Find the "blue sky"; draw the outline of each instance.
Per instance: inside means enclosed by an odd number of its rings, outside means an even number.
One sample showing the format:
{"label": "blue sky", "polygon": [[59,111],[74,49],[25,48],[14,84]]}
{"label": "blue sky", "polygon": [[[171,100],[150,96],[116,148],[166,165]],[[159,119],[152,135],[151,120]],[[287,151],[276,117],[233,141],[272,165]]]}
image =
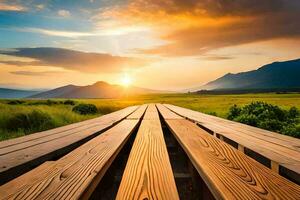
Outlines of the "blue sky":
{"label": "blue sky", "polygon": [[55,46],[54,40],[55,41],[63,39],[57,36],[43,35],[33,30],[36,29],[40,29],[62,31],[87,32],[93,30],[93,23],[90,18],[92,13],[101,3],[85,1],[26,1],[26,3],[21,4],[24,10],[18,11],[0,11],[0,26],[1,30],[0,34],[1,38],[1,48],[11,48],[46,45],[47,46]]}
{"label": "blue sky", "polygon": [[85,85],[101,80],[113,83],[120,83],[123,77],[129,77],[134,85],[157,89],[179,90],[199,86],[229,72],[233,73],[255,69],[262,65],[276,61],[295,59],[300,57],[300,24],[299,20],[300,2],[292,0],[255,0],[233,1],[225,3],[221,0],[192,0],[188,1],[174,0],[167,1],[157,0],[50,0],[0,0],[0,85],[22,88],[51,88],[69,84]]}

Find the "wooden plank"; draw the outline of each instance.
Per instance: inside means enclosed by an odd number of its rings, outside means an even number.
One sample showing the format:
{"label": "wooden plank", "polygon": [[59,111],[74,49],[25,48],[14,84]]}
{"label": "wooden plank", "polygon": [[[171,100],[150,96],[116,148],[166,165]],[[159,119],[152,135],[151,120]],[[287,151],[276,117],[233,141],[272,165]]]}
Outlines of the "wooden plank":
{"label": "wooden plank", "polygon": [[155,105],[156,104],[149,104],[145,114],[143,118],[143,120],[159,120],[159,115],[157,111],[157,109]]}
{"label": "wooden plank", "polygon": [[0,154],[0,184],[1,184],[25,172],[47,160],[50,160],[59,156],[67,153],[98,134],[103,131],[109,128],[117,122],[118,122],[134,111],[138,107],[130,107],[125,109],[85,122],[79,122],[79,124],[74,124],[51,130],[14,139],[7,142],[5,141],[1,143]]}
{"label": "wooden plank", "polygon": [[179,198],[168,155],[166,145],[164,141],[161,125],[159,120],[143,120],[139,129],[131,151],[121,182],[116,199],[120,200],[123,199],[128,199],[132,200],[137,199],[167,199],[174,200]]}
{"label": "wooden plank", "polygon": [[238,145],[241,145],[256,152],[286,168],[300,174],[300,152],[278,145],[261,140],[257,138],[254,138],[248,135],[242,134],[241,133],[218,124],[202,123],[202,125],[211,130],[213,130],[219,134],[221,134],[219,139],[223,140],[223,136],[229,139],[238,143]]}
{"label": "wooden plank", "polygon": [[279,164],[273,161],[271,161],[271,168],[274,172],[279,173]]}
{"label": "wooden plank", "polygon": [[239,144],[238,145],[238,150],[244,153],[245,149],[243,145]]}
{"label": "wooden plank", "polygon": [[158,108],[159,112],[163,117],[165,119],[183,119],[182,117],[177,114],[173,112],[172,111],[161,104],[156,104],[157,108]]}
{"label": "wooden plank", "polygon": [[125,119],[141,119],[145,112],[148,106],[149,105],[145,104],[143,105],[142,105],[136,110]]}
{"label": "wooden plank", "polygon": [[11,181],[0,187],[0,199],[73,199],[87,199],[101,179],[110,165],[137,125],[139,120],[124,120],[107,131],[91,140],[73,151],[60,159],[56,161],[47,162],[31,171]]}
{"label": "wooden plank", "polygon": [[[263,148],[264,149],[269,149],[284,156],[288,158],[293,158],[296,160],[300,161],[300,152],[297,151],[293,149],[288,148],[284,146],[278,145],[271,142],[267,142],[267,141],[244,134],[240,132],[221,125],[215,123],[214,125],[210,124],[203,125],[211,130],[211,128],[217,131],[217,133],[221,134],[228,138],[233,140],[242,145],[242,140],[246,139],[249,143],[255,143],[257,146],[258,144],[257,149]],[[248,142],[243,142],[246,146]],[[254,150],[256,149],[254,146]]]}
{"label": "wooden plank", "polygon": [[[249,149],[271,160],[288,169],[300,174],[300,153],[296,145],[299,141],[298,139],[289,137],[289,141],[293,141],[293,143],[289,146],[287,140],[278,140],[278,137],[275,142],[270,137],[266,138],[265,136],[260,135],[260,133],[247,131],[247,132],[238,130],[228,122],[224,123],[223,119],[218,118],[214,120],[209,119],[214,116],[208,116],[198,112],[178,107],[177,106],[167,105],[168,108],[172,109],[176,112],[190,119],[199,123],[203,126],[220,135],[220,140],[224,136]],[[237,122],[230,122],[231,124],[235,124]],[[278,135],[277,133],[273,133],[274,135]]]}
{"label": "wooden plank", "polygon": [[202,129],[192,122],[185,120],[166,120],[167,124],[178,141],[185,151],[202,178],[205,182],[216,199],[300,199],[300,186],[287,180],[271,170],[262,165],[226,143],[219,140]]}
{"label": "wooden plank", "polygon": [[216,123],[221,125],[251,136],[273,143],[278,144],[278,145],[287,147],[300,152],[300,141],[299,139],[269,131],[247,125],[240,123],[224,119],[214,116],[194,111],[176,106],[172,105],[165,104],[166,107],[179,114],[199,123],[204,122]]}

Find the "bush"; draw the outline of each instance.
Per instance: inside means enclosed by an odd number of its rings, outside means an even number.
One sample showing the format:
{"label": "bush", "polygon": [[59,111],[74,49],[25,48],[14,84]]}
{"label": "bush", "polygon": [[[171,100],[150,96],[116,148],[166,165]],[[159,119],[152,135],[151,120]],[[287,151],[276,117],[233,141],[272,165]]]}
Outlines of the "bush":
{"label": "bush", "polygon": [[49,106],[58,104],[59,102],[48,99],[45,104],[45,105],[49,105]]}
{"label": "bush", "polygon": [[45,105],[49,106],[56,105],[62,103],[59,101],[57,101],[49,99],[47,100],[41,100],[30,102],[29,101],[28,105]]}
{"label": "bush", "polygon": [[40,131],[48,129],[53,127],[54,125],[53,121],[50,115],[40,111],[34,110],[29,113],[17,113],[8,119],[6,126],[8,126],[6,128],[10,131],[17,131],[21,129],[25,131],[25,133],[31,132],[34,131]]}
{"label": "bush", "polygon": [[228,118],[229,119],[231,120],[235,118],[240,115],[241,109],[242,108],[240,108],[236,105],[235,104],[231,107],[230,108]]}
{"label": "bush", "polygon": [[71,100],[66,100],[62,103],[65,105],[75,105],[77,103],[75,101]]}
{"label": "bush", "polygon": [[291,107],[288,113],[289,117],[292,118],[296,118],[300,116],[300,114],[299,110],[295,107]]}
{"label": "bush", "polygon": [[217,113],[215,112],[206,112],[206,114],[214,116],[217,116]]}
{"label": "bush", "polygon": [[235,121],[236,121],[246,124],[253,126],[257,126],[258,122],[258,118],[254,115],[253,114],[247,115],[248,114],[243,114],[239,116],[238,115],[235,119],[234,117]]}
{"label": "bush", "polygon": [[80,104],[76,106],[71,110],[79,114],[83,115],[92,114],[96,114],[97,112],[97,107],[95,105],[91,104]]}
{"label": "bush", "polygon": [[290,108],[288,111],[282,109],[277,106],[263,102],[253,102],[250,104],[246,105],[243,107],[239,107],[235,105],[230,108],[228,115],[228,119],[265,129],[300,138],[300,127],[298,123],[298,118],[300,114],[298,109],[295,107]]}
{"label": "bush", "polygon": [[25,101],[17,100],[10,100],[10,102],[9,100],[7,104],[12,105],[16,105],[25,103]]}
{"label": "bush", "polygon": [[282,132],[283,134],[299,138],[300,132],[300,124],[296,124],[298,125],[288,125],[283,128]]}

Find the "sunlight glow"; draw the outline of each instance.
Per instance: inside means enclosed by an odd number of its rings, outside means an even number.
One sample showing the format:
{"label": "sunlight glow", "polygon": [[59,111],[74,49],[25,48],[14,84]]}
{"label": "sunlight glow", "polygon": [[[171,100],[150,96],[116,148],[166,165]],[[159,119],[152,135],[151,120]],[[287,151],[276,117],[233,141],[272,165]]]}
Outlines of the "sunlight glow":
{"label": "sunlight glow", "polygon": [[129,87],[131,85],[132,81],[131,77],[127,74],[124,74],[123,78],[122,76],[121,84],[125,87]]}

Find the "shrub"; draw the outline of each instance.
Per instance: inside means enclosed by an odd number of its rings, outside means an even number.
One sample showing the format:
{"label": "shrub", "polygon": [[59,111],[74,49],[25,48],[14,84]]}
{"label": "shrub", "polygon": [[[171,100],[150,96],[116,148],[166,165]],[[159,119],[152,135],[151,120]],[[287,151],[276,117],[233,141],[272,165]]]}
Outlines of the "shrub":
{"label": "shrub", "polygon": [[251,102],[253,103],[244,106],[241,111],[241,114],[251,115],[252,114],[258,117],[259,120],[269,119],[284,120],[286,119],[286,111],[281,109],[277,106],[271,105],[273,104],[269,104],[262,102]]}
{"label": "shrub", "polygon": [[96,114],[97,112],[97,107],[95,105],[91,104],[80,104],[76,106],[71,110],[79,114],[83,115],[92,114]]}
{"label": "shrub", "polygon": [[231,107],[230,108],[228,118],[228,119],[232,119],[231,120],[235,118],[240,115],[241,109],[242,108],[240,108],[235,104]]}
{"label": "shrub", "polygon": [[299,110],[295,107],[291,107],[289,111],[288,112],[289,117],[292,118],[296,118],[300,116],[300,114]]}
{"label": "shrub", "polygon": [[45,104],[45,105],[49,105],[49,106],[53,105],[58,104],[58,103],[59,102],[48,99]]}
{"label": "shrub", "polygon": [[253,126],[257,126],[258,122],[258,118],[254,115],[253,114],[247,115],[248,114],[243,114],[241,115],[236,117],[235,120],[236,121],[246,124]]}
{"label": "shrub", "polygon": [[300,124],[292,125],[291,124],[284,127],[283,128],[282,132],[283,134],[295,137],[300,138],[299,135],[300,137]]}
{"label": "shrub", "polygon": [[290,108],[288,111],[282,109],[277,106],[263,102],[253,102],[240,108],[235,105],[230,108],[228,115],[228,119],[265,129],[300,138],[300,126],[298,123],[300,114],[297,108],[295,107]]}
{"label": "shrub", "polygon": [[53,127],[54,125],[53,121],[50,115],[40,111],[34,110],[29,113],[17,113],[8,119],[6,126],[8,126],[6,128],[11,131],[16,131],[21,129],[25,131],[25,133],[35,131],[40,131],[48,129]]}
{"label": "shrub", "polygon": [[217,113],[215,112],[206,112],[206,114],[214,116],[217,116]]}
{"label": "shrub", "polygon": [[16,105],[25,103],[25,101],[19,100],[10,100],[10,102],[9,100],[7,104],[12,105]]}
{"label": "shrub", "polygon": [[62,103],[65,105],[75,105],[77,103],[75,101],[71,100],[66,100]]}
{"label": "shrub", "polygon": [[46,100],[41,100],[30,102],[29,101],[28,105],[46,105],[50,106],[59,104],[60,102],[59,101],[55,101],[50,99]]}

